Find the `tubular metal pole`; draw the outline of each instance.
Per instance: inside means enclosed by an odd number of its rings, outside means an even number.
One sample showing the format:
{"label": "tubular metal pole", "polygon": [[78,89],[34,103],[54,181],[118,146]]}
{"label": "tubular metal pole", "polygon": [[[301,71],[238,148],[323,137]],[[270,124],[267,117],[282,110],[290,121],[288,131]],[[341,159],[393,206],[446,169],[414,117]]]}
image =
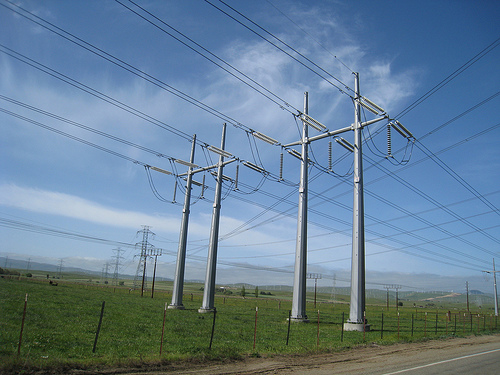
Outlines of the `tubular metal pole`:
{"label": "tubular metal pole", "polygon": [[[307,266],[307,210],[308,188],[308,129],[307,124],[303,122],[301,162],[301,168],[299,192],[298,218],[297,231],[295,261],[294,278],[291,320],[307,322],[306,307],[306,288]],[[308,115],[308,93],[304,92],[304,113]]]}
{"label": "tubular metal pole", "polygon": [[355,78],[355,102],[354,141],[354,190],[353,213],[352,255],[351,276],[351,291],[349,324],[354,325],[365,325],[363,314],[365,310],[365,254],[364,231],[364,213],[363,190],[362,142],[360,121],[360,111],[359,74],[354,72]]}
{"label": "tubular metal pole", "polygon": [[[190,210],[191,189],[192,183],[192,174],[193,168],[189,166],[186,182],[186,190],[183,210],[180,233],[179,243],[174,281],[172,295],[172,300],[168,308],[175,309],[184,309],[183,302],[183,290],[185,266],[186,252],[187,242],[188,226]],[[196,137],[196,133],[193,137],[190,159],[190,163],[194,164]]]}
{"label": "tubular metal pole", "polygon": [[[220,154],[217,176],[217,182],[215,192],[211,229],[209,244],[209,250],[208,254],[206,276],[202,306],[198,311],[201,313],[213,311],[215,310],[214,301],[215,292],[216,270],[218,243],[221,202],[222,183],[223,171],[223,165],[224,157]],[[221,143],[221,149],[224,150],[225,144],[226,125],[224,122],[223,127]]]}

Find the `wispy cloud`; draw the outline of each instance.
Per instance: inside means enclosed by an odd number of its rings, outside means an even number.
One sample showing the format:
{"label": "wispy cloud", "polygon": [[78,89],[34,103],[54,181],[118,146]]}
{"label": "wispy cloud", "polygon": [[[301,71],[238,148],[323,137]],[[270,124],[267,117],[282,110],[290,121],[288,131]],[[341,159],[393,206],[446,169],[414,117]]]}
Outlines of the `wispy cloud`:
{"label": "wispy cloud", "polygon": [[142,225],[147,224],[166,232],[175,232],[179,226],[177,218],[164,217],[157,215],[149,215],[144,213],[118,209],[104,206],[77,196],[64,193],[18,186],[11,184],[0,185],[0,205],[45,214],[61,216],[116,227],[132,228],[136,229]]}

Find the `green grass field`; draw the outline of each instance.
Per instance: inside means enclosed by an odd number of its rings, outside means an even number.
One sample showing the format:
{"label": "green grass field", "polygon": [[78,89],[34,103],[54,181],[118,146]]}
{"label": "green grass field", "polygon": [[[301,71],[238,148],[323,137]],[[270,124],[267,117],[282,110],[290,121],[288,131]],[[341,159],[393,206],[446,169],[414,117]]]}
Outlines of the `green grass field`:
{"label": "green grass field", "polygon": [[[214,314],[198,314],[202,299],[201,285],[186,284],[184,299],[185,310],[165,310],[165,303],[170,303],[169,283],[159,283],[153,300],[149,291],[142,298],[139,291],[131,291],[128,286],[118,287],[89,284],[75,277],[71,280],[58,280],[58,286],[51,285],[44,278],[0,278],[0,370],[6,373],[30,372],[39,369],[89,368],[113,366],[138,366],[145,363],[167,363],[172,361],[193,360],[235,359],[248,355],[299,354],[335,351],[369,342],[388,343],[452,336],[489,333],[497,330],[497,319],[489,313],[485,315],[465,314],[456,307],[448,319],[445,310],[400,307],[399,316],[393,305],[388,312],[382,300],[368,300],[366,316],[371,328],[370,332],[342,332],[342,317],[348,318],[348,303],[325,303],[329,296],[318,294],[316,309],[312,302],[308,302],[309,324],[292,323],[287,346],[288,312],[291,307],[290,292],[278,292],[257,298],[249,290],[246,297],[216,295],[217,312],[212,346],[209,350]],[[27,310],[19,356],[18,352],[25,294],[28,294]],[[106,304],[95,353],[93,348],[103,300]],[[164,313],[165,323],[162,355],[160,349]],[[258,308],[256,329],[256,306]]]}

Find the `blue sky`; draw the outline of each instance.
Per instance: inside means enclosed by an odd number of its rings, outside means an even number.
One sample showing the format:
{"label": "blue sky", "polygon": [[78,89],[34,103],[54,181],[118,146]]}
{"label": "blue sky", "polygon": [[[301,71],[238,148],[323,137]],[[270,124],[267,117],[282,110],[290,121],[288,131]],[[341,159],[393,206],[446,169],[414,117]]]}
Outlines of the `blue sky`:
{"label": "blue sky", "polygon": [[[409,142],[392,131],[393,158],[387,159],[385,121],[364,129],[365,204],[367,283],[396,283],[415,288],[463,290],[466,280],[475,280],[471,287],[488,291],[492,282],[480,272],[491,268],[492,257],[499,257],[499,119],[500,7],[496,1],[435,1],[411,2],[389,1],[229,1],[140,1],[141,9],[129,1],[0,1],[0,18],[0,180],[1,256],[46,261],[101,270],[120,242],[134,244],[142,239],[135,234],[146,224],[157,235],[150,242],[166,251],[160,261],[160,276],[173,277],[183,200],[182,178],[177,179],[176,203],[172,203],[176,178],[151,171],[152,180],[165,201],[153,195],[144,164],[182,174],[187,168],[171,160],[189,160],[192,134],[197,134],[195,163],[203,167],[215,162],[218,157],[203,146],[219,146],[223,123],[228,121],[226,149],[240,160],[258,164],[271,173],[267,178],[239,163],[231,163],[223,173],[234,179],[239,164],[238,190],[229,184],[224,185],[219,250],[218,281],[291,285],[295,246],[299,162],[285,151],[282,182],[278,182],[281,147],[272,146],[249,135],[250,129],[270,136],[283,145],[299,139],[299,125],[293,115],[303,108],[303,94],[309,92],[309,114],[333,131],[353,123],[353,72],[359,72],[361,94],[380,106],[412,132],[417,142]],[[328,138],[311,144],[313,165],[310,170],[308,271],[324,273],[327,286],[335,273],[338,285],[348,285],[351,247],[352,197],[352,155],[333,142],[333,173],[328,173]],[[204,199],[198,186],[193,189],[186,278],[204,279],[215,179],[207,172]],[[124,246],[123,272],[134,274],[137,250]],[[102,243],[42,234],[50,229],[111,241]],[[367,111],[361,115],[368,121],[376,116]],[[288,272],[263,271],[258,268],[274,268]],[[352,143],[352,132],[341,135]]]}

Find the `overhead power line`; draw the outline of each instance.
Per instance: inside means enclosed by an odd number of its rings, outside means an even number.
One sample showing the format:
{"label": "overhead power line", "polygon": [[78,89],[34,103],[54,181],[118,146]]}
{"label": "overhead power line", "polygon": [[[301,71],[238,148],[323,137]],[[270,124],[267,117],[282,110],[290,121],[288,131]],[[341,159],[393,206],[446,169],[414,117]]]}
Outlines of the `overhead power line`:
{"label": "overhead power line", "polygon": [[442,88],[478,61],[485,56],[494,49],[500,45],[500,38],[498,38],[490,44],[469,60],[441,81],[431,89],[429,90],[398,114],[395,116],[395,120],[401,118],[407,114]]}
{"label": "overhead power line", "polygon": [[354,73],[354,71],[350,68],[337,56],[330,51],[321,43],[303,28],[296,22],[281,10],[274,4],[269,0],[265,0],[281,14],[293,24],[305,34],[309,37],[324,50],[337,60],[342,65],[348,70],[352,73]]}
{"label": "overhead power line", "polygon": [[464,179],[455,171],[450,167],[441,159],[421,142],[417,140],[416,145],[421,151],[431,159],[447,173],[461,185],[467,189],[471,193],[494,212],[500,216],[500,210],[482,194],[479,192]]}
{"label": "overhead power line", "polygon": [[[223,4],[241,17],[242,17],[249,22],[266,33],[299,56],[337,82],[338,84],[335,84],[329,79],[312,68],[302,61],[272,42],[256,31],[225,11],[208,0],[204,0],[209,4],[238,23],[270,44],[306,68],[337,89],[341,93],[346,95],[354,99],[353,95],[349,94],[348,91],[354,92],[355,91],[311,60],[299,52],[291,46],[262,27],[223,1],[218,0]],[[339,84],[343,86],[343,89],[338,85]]]}
{"label": "overhead power line", "polygon": [[[293,114],[295,114],[287,108],[291,108],[298,112],[299,111],[286,101],[247,75],[196,42],[144,8],[131,0],[128,1],[151,17],[179,35],[214,58],[242,76],[250,82],[246,81],[208,56],[201,52],[151,20],[150,18],[146,17],[124,4],[119,0],[115,0],[116,2],[168,35],[176,40],[196,53],[202,56],[226,72],[279,106],[281,108]],[[263,93],[260,89],[264,90]],[[247,128],[246,130],[251,130]]]}
{"label": "overhead power line", "polygon": [[120,153],[81,138],[62,131],[52,127],[26,117],[7,110],[0,107],[0,111],[8,115],[19,119],[37,126],[63,136],[97,149],[134,163],[140,165],[145,166],[148,165],[144,163]]}
{"label": "overhead power line", "polygon": [[26,231],[35,233],[48,235],[57,237],[70,238],[68,239],[97,243],[108,245],[135,248],[135,244],[129,243],[92,236],[69,231],[66,230],[50,228],[45,226],[9,219],[0,217],[0,226],[6,227],[8,228]]}
{"label": "overhead power line", "polygon": [[[73,34],[34,14],[9,0],[4,0],[14,7],[23,11],[21,12],[2,4],[0,4],[11,11],[32,22],[78,46],[131,73],[191,104],[215,116],[224,121],[246,130],[251,130],[237,121],[210,106],[179,90],[157,78],[150,75],[144,71],[135,67],[121,59],[107,52],[92,44],[87,42]],[[167,124],[167,129],[188,140],[192,139],[190,135]]]}
{"label": "overhead power line", "polygon": [[125,111],[152,124],[179,136],[190,141],[190,136],[176,128],[147,114],[109,96],[61,73],[24,55],[19,53],[8,47],[0,43],[0,52],[5,54],[40,71],[41,71],[78,89]]}
{"label": "overhead power line", "polygon": [[[138,149],[152,154],[158,157],[173,159],[172,157],[151,149],[110,134],[90,127],[44,110],[2,95],[0,95],[0,99],[35,112],[68,124],[74,126],[110,139],[115,141]],[[22,119],[26,121],[23,117]]]}

